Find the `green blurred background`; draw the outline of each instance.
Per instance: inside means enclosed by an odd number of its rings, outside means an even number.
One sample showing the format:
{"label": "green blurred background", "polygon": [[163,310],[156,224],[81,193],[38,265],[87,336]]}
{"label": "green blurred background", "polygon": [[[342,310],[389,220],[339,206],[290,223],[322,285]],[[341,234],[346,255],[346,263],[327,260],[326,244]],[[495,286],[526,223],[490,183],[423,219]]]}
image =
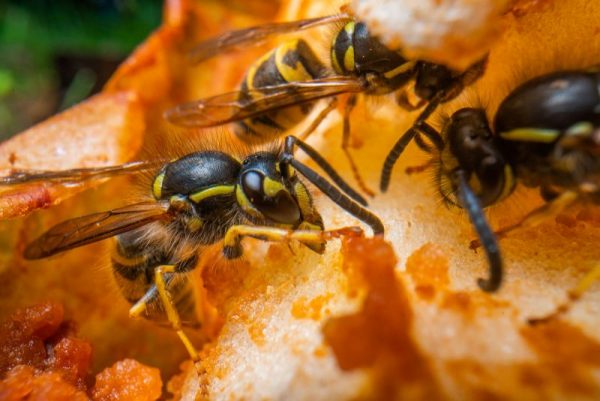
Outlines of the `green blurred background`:
{"label": "green blurred background", "polygon": [[161,22],[162,0],[0,0],[0,141],[5,139],[57,112],[66,108],[100,90],[117,66]]}

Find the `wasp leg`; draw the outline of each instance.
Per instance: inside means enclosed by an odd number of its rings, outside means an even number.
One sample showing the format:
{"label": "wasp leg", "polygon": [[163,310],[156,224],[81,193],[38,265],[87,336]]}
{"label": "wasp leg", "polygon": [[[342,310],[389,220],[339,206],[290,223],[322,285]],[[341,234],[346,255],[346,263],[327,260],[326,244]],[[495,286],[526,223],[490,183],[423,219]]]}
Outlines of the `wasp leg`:
{"label": "wasp leg", "polygon": [[[307,221],[304,221],[295,229],[299,230],[322,231],[323,229],[322,221],[320,221],[320,226]],[[324,242],[320,243],[304,243],[304,245],[308,247],[315,252],[320,254],[324,253],[326,244]],[[288,242],[288,246],[290,250],[294,253],[291,246],[291,243]]]}
{"label": "wasp leg", "polygon": [[411,103],[408,97],[408,93],[406,89],[402,89],[404,90],[399,91],[395,99],[397,104],[403,109],[407,111],[414,111],[420,109],[426,104],[426,100],[420,99],[418,103],[415,104]]}
{"label": "wasp leg", "polygon": [[167,288],[167,284],[164,275],[170,273],[176,273],[176,265],[160,265],[154,271],[154,279],[156,291],[150,290],[137,302],[129,309],[129,316],[132,318],[139,318],[144,314],[149,304],[155,299],[157,294],[163,306],[168,320],[172,327],[176,332],[195,364],[199,359],[199,355],[192,343],[182,329],[181,320],[177,311],[171,295]]}
{"label": "wasp leg", "polygon": [[579,300],[589,289],[596,281],[600,281],[600,263],[591,269],[577,284],[573,289],[569,290],[568,295],[568,299],[557,307],[555,311],[546,316],[539,318],[532,318],[528,319],[528,323],[533,325],[547,322],[567,313],[572,308],[573,304]]}
{"label": "wasp leg", "polygon": [[335,230],[321,231],[323,230],[294,230],[263,226],[237,225],[231,227],[225,235],[223,242],[223,252],[226,258],[233,259],[240,257],[243,252],[241,244],[242,237],[250,237],[266,241],[282,241],[297,240],[313,250],[317,246],[321,246],[330,239],[337,238],[343,236],[362,236],[362,230],[358,227],[346,227]]}
{"label": "wasp leg", "polygon": [[479,79],[485,72],[488,60],[488,55],[485,55],[483,58],[473,64],[460,76],[458,80],[463,87],[469,86]]}
{"label": "wasp leg", "polygon": [[[181,322],[178,314],[174,306],[168,290],[166,290],[165,281],[162,277],[163,289],[169,302],[165,302],[165,299],[161,293],[160,287],[158,284],[158,278],[155,278],[156,284],[155,291],[150,290],[147,294],[132,306],[129,310],[129,316],[134,319],[140,318],[146,311],[148,306],[156,296],[156,291],[163,305],[169,322],[174,330],[175,330],[194,363],[198,361],[199,357],[197,352],[189,339],[185,334],[181,328]],[[175,318],[173,318],[170,312],[169,305],[174,313]],[[169,269],[169,271],[164,270],[161,274],[170,272],[173,269]],[[160,267],[156,269],[155,274],[158,274]]]}
{"label": "wasp leg", "polygon": [[[557,216],[559,214],[568,206],[577,200],[578,196],[576,192],[568,191],[561,194],[550,202],[548,202],[528,213],[526,216],[516,223],[501,229],[495,232],[497,238],[499,239],[504,238],[513,231],[520,228],[531,228],[536,227],[546,221]],[[481,246],[480,242],[477,240],[472,240],[469,248],[474,249],[474,250]]]}
{"label": "wasp leg", "polygon": [[350,134],[350,115],[356,104],[357,99],[357,95],[352,95],[347,102],[344,109],[343,124],[342,151],[343,150],[350,165],[352,173],[360,189],[370,197],[374,197],[374,192],[366,185],[349,150]]}
{"label": "wasp leg", "polygon": [[427,143],[426,143],[421,134],[417,134],[415,137],[415,144],[422,150],[427,153],[432,153],[433,151],[433,147]]}
{"label": "wasp leg", "polygon": [[[435,162],[433,158],[424,163],[416,166],[410,166],[405,169],[405,173],[408,175],[412,174],[421,173],[433,166]],[[415,143],[420,149],[429,154],[433,153],[433,146],[429,145],[423,138],[422,134],[417,134],[414,139],[415,139]]]}
{"label": "wasp leg", "polygon": [[423,164],[414,166],[410,166],[405,169],[405,172],[407,175],[416,174],[422,173],[429,169],[430,167],[434,165],[434,159],[430,159],[430,160]]}
{"label": "wasp leg", "polygon": [[[419,133],[428,138],[428,139],[434,146],[440,152],[444,147],[444,141],[440,133],[426,122],[422,122],[419,126]],[[419,139],[420,135],[417,135],[416,142],[419,147],[427,153],[433,153],[433,148],[429,145],[427,150],[419,144]]]}
{"label": "wasp leg", "polygon": [[144,313],[146,311],[148,302],[147,297],[148,296],[145,296],[142,298],[133,305],[129,310],[129,317],[133,319],[137,319],[141,317]]}
{"label": "wasp leg", "polygon": [[332,111],[337,107],[338,99],[333,97],[328,104],[318,115],[311,123],[309,127],[300,135],[297,136],[304,141],[310,136],[310,134],[314,132],[321,123],[329,114]]}
{"label": "wasp leg", "polygon": [[177,267],[173,265],[160,265],[155,270],[155,282],[158,293],[165,310],[168,320],[184,345],[194,363],[199,360],[199,355],[192,343],[182,329],[181,320],[177,311],[171,295],[167,288],[164,275],[168,273],[174,273]]}
{"label": "wasp leg", "polygon": [[[435,110],[444,99],[445,93],[440,93],[435,96],[417,118],[413,124],[397,141],[387,155],[381,170],[380,183],[380,190],[383,192],[387,191],[391,178],[391,173],[396,162],[405,149],[415,136],[421,132],[429,138],[435,132],[435,137],[434,144],[441,140],[441,136],[432,128],[425,123],[425,121]],[[425,125],[429,128],[422,129]]]}

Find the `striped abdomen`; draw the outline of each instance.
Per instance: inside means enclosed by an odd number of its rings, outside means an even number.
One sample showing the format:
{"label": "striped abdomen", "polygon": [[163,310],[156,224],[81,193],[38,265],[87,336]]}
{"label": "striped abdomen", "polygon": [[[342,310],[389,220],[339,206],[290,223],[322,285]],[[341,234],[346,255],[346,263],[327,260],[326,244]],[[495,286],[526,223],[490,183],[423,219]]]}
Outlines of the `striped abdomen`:
{"label": "striped abdomen", "polygon": [[161,323],[167,323],[166,315],[154,282],[155,269],[162,265],[175,265],[177,273],[165,274],[165,279],[167,286],[183,324],[190,326],[199,326],[201,322],[197,313],[195,294],[189,278],[185,273],[195,268],[197,261],[196,255],[180,261],[161,246],[154,244],[150,245],[145,241],[140,240],[143,230],[135,230],[117,236],[111,257],[111,261],[115,280],[125,299],[133,305],[143,299],[146,305],[143,316],[147,319]]}
{"label": "striped abdomen", "polygon": [[[296,39],[282,44],[258,60],[249,70],[241,86],[241,93],[240,100],[252,100],[252,95],[249,91],[268,86],[272,86],[295,82],[303,82],[323,77],[326,70],[325,66],[321,63],[312,50],[304,40]],[[314,107],[314,102],[288,107],[268,112],[259,116],[239,122],[236,128],[236,134],[245,139],[267,141],[302,122]],[[290,92],[290,97],[301,99],[298,95]]]}
{"label": "striped abdomen", "polygon": [[370,34],[367,27],[364,23],[352,21],[346,24],[333,38],[330,56],[333,69],[339,75],[343,75],[363,77],[369,77],[368,81],[369,85],[365,92],[369,94],[380,95],[390,93],[407,84],[415,75],[417,71],[417,63],[413,61],[408,61],[397,51],[388,48],[375,37]]}

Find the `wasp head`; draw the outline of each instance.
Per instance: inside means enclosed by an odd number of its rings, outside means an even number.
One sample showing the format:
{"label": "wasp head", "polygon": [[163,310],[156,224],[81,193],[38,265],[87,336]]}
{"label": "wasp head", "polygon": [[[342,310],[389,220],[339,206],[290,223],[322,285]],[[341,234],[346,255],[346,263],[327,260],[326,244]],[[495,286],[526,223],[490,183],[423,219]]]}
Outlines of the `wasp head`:
{"label": "wasp head", "polygon": [[489,126],[487,117],[483,109],[469,108],[463,108],[454,113],[444,128],[445,145],[441,155],[440,171],[442,192],[443,196],[452,203],[457,203],[452,194],[456,194],[457,184],[455,178],[456,172],[459,171],[466,176],[470,187],[479,198],[483,207],[489,206],[509,194],[515,185],[511,167],[506,161],[499,144],[498,140],[493,134]]}
{"label": "wasp head", "polygon": [[302,218],[300,207],[293,188],[293,182],[298,179],[287,169],[283,173],[280,169],[276,154],[265,152],[254,154],[244,160],[239,178],[237,193],[236,192],[238,202],[243,209],[252,216],[265,218],[277,224],[296,226],[301,222]]}

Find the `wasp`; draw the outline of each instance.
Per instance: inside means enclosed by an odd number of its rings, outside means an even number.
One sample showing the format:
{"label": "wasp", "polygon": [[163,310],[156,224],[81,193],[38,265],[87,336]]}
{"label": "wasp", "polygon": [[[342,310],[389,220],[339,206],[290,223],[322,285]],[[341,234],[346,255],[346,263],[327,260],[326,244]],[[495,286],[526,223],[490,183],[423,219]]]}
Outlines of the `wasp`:
{"label": "wasp", "polygon": [[[573,70],[549,73],[527,81],[516,88],[501,102],[491,125],[483,108],[463,108],[453,113],[440,132],[428,127],[440,137],[436,142],[441,144],[435,151],[437,185],[444,200],[449,204],[459,206],[466,210],[478,236],[477,246],[483,246],[489,263],[489,278],[477,281],[483,291],[494,292],[501,286],[503,265],[498,239],[519,227],[536,225],[559,212],[577,200],[600,204],[600,92],[600,75],[599,71]],[[484,209],[511,195],[517,183],[539,190],[546,203],[528,214],[523,220],[496,232],[492,231],[484,215]],[[572,294],[572,299],[580,296],[600,270],[598,266]]]}
{"label": "wasp", "polygon": [[[238,135],[244,140],[269,140],[303,121],[319,99],[328,98],[332,99],[300,137],[304,138],[317,127],[336,106],[337,96],[350,94],[343,111],[343,133],[342,148],[349,162],[358,185],[366,193],[372,196],[373,192],[365,185],[349,152],[350,126],[350,114],[355,105],[358,94],[380,96],[396,93],[397,103],[406,110],[413,111],[425,107],[407,132],[403,134],[390,152],[383,166],[385,181],[381,188],[387,188],[393,166],[404,149],[414,137],[422,135],[436,141],[438,137],[430,132],[425,122],[440,104],[455,98],[466,87],[483,75],[487,56],[464,71],[454,71],[442,65],[420,60],[408,60],[401,52],[387,47],[369,32],[367,25],[345,14],[337,14],[323,17],[254,27],[227,33],[199,44],[191,53],[192,60],[198,62],[230,49],[262,40],[271,35],[302,30],[325,24],[337,23],[341,26],[334,35],[330,48],[330,66],[323,64],[304,40],[299,39],[284,43],[262,57],[249,68],[239,90],[179,105],[165,113],[166,119],[177,125],[191,127],[207,127],[236,122]],[[417,104],[411,104],[406,87],[414,81],[414,92],[420,100]]]}
{"label": "wasp", "polygon": [[[375,235],[383,235],[384,229],[380,219],[354,201],[355,192],[315,150],[291,135],[278,150],[260,150],[238,157],[229,152],[210,148],[193,152],[167,163],[154,161],[136,162],[118,166],[61,171],[20,171],[1,180],[5,185],[41,180],[57,180],[66,183],[145,170],[156,171],[146,191],[148,195],[144,201],[105,211],[71,219],[54,226],[27,246],[24,253],[25,259],[39,259],[111,237],[116,237],[110,261],[116,282],[126,300],[131,303],[130,316],[144,318],[171,326],[178,334],[193,360],[198,360],[198,354],[181,327],[202,324],[201,314],[196,307],[194,288],[187,273],[195,268],[200,254],[209,246],[222,241],[224,258],[235,259],[243,255],[242,240],[246,236],[268,241],[296,240],[317,253],[323,253],[327,239],[345,235],[359,235],[361,230],[356,227],[325,232],[322,217],[313,204],[312,196],[300,176],[309,181],[339,206],[371,227]],[[337,186],[295,158],[293,153],[297,148],[302,150],[320,166]]]}

